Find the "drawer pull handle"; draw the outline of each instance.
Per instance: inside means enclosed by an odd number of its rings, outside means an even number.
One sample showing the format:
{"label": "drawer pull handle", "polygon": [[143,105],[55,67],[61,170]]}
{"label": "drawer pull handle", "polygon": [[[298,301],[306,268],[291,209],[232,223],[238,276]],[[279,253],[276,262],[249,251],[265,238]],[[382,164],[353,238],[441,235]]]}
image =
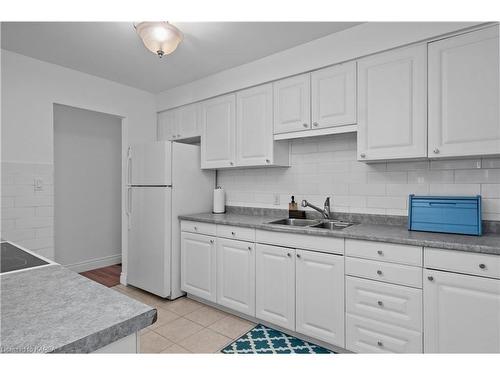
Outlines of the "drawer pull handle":
{"label": "drawer pull handle", "polygon": [[235,232],[234,231],[230,233],[233,234],[231,235],[235,236]]}
{"label": "drawer pull handle", "polygon": [[251,246],[250,246],[248,246],[248,250],[250,250],[251,252],[252,248]]}
{"label": "drawer pull handle", "polygon": [[377,270],[377,273],[378,275],[382,275],[382,271],[381,270]]}
{"label": "drawer pull handle", "polygon": [[435,280],[434,279],[433,276],[428,276],[428,280],[431,281]]}
{"label": "drawer pull handle", "polygon": [[211,240],[209,241],[211,245],[212,244],[214,243],[214,240]]}
{"label": "drawer pull handle", "polygon": [[479,268],[481,269],[485,269],[486,267],[486,265],[484,264],[479,264]]}
{"label": "drawer pull handle", "polygon": [[301,255],[300,254],[296,254],[297,258],[301,258]]}
{"label": "drawer pull handle", "polygon": [[378,301],[377,303],[379,306],[383,306],[383,302],[382,301]]}
{"label": "drawer pull handle", "polygon": [[383,251],[382,250],[378,250],[377,253],[379,255],[383,255]]}
{"label": "drawer pull handle", "polygon": [[290,257],[291,257],[291,255],[288,251],[287,256]]}
{"label": "drawer pull handle", "polygon": [[194,230],[197,231],[198,230],[197,226],[194,226]]}
{"label": "drawer pull handle", "polygon": [[379,342],[378,340],[377,345],[381,347],[383,346],[383,343],[380,341]]}
{"label": "drawer pull handle", "polygon": [[306,123],[303,123],[303,127],[306,128],[310,126]]}

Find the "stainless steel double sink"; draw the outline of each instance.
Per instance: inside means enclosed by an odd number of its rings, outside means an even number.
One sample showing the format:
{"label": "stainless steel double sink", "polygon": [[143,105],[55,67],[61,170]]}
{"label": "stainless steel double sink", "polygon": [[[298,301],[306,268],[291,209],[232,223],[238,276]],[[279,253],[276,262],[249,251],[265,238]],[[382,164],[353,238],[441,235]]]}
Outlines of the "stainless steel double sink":
{"label": "stainless steel double sink", "polygon": [[351,223],[337,220],[325,220],[305,219],[283,218],[285,219],[274,220],[265,224],[276,225],[282,225],[294,227],[303,227],[318,228],[330,230],[341,230],[353,225],[355,223]]}

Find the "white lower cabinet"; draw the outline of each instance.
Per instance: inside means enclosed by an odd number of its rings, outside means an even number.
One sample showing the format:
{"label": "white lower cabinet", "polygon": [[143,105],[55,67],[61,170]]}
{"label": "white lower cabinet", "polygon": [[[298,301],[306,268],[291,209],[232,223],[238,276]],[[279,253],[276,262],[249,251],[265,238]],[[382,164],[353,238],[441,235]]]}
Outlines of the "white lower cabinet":
{"label": "white lower cabinet", "polygon": [[337,346],[343,347],[345,343],[344,326],[344,257],[340,255],[328,254],[302,250],[296,250],[296,331],[301,333]]}
{"label": "white lower cabinet", "polygon": [[291,330],[295,330],[295,250],[289,248],[258,244],[256,246],[256,317],[263,320]]}
{"label": "white lower cabinet", "polygon": [[424,274],[424,352],[429,353],[500,353],[500,280],[425,269]]}
{"label": "white lower cabinet", "polygon": [[182,232],[181,235],[181,289],[186,292],[209,301],[216,302],[216,246],[214,237],[192,233]]}
{"label": "white lower cabinet", "polygon": [[255,247],[254,243],[242,241],[219,238],[217,240],[217,303],[221,305],[251,316],[255,316]]}
{"label": "white lower cabinet", "polygon": [[359,353],[422,353],[422,290],[399,285],[395,285],[382,282],[347,276],[346,281],[346,349]]}
{"label": "white lower cabinet", "polygon": [[378,321],[348,313],[346,316],[346,349],[358,353],[422,353],[422,337],[421,333]]}

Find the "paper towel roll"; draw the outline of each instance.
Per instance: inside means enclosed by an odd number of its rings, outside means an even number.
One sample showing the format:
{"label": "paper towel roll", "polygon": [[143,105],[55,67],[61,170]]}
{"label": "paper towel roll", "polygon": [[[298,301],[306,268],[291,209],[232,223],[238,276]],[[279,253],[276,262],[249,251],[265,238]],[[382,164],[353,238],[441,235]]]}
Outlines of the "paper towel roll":
{"label": "paper towel roll", "polygon": [[213,213],[225,213],[225,192],[223,188],[219,187],[218,187],[214,189],[213,204]]}

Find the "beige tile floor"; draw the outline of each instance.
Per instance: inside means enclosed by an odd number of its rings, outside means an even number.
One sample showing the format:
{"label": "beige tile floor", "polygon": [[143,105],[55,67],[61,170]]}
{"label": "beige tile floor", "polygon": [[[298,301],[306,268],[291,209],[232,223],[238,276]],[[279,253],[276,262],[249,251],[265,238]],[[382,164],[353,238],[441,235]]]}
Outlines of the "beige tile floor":
{"label": "beige tile floor", "polygon": [[254,323],[235,316],[187,298],[181,298],[174,301],[165,300],[136,288],[119,285],[112,288],[113,289],[149,305],[157,308],[158,316],[156,323],[141,331],[140,336],[140,345],[141,353],[216,353],[233,341],[254,327]]}

